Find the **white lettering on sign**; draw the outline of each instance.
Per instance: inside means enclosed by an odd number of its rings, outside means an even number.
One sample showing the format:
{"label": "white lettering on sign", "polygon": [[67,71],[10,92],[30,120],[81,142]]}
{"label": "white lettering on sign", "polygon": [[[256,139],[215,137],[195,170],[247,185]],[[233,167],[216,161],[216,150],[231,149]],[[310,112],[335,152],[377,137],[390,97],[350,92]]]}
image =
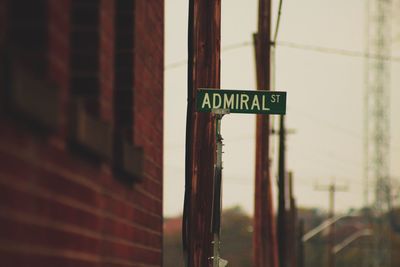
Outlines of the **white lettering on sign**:
{"label": "white lettering on sign", "polygon": [[266,98],[264,94],[262,97],[262,110],[265,111],[271,110],[267,107],[266,102]]}
{"label": "white lettering on sign", "polygon": [[281,101],[279,99],[280,95],[271,95],[271,102],[274,103],[278,103]]}
{"label": "white lettering on sign", "polygon": [[245,105],[247,110],[248,108],[249,110],[248,106],[249,96],[247,95],[242,94],[241,96],[241,100],[240,109],[243,109],[244,104]]}
{"label": "white lettering on sign", "polygon": [[227,109],[233,109],[234,107],[234,99],[235,99],[233,94],[228,97],[228,95],[226,94],[224,94],[224,108]]}
{"label": "white lettering on sign", "polygon": [[258,97],[254,97],[253,100],[251,107],[252,110],[256,108],[258,110],[260,110],[260,107]]}
{"label": "white lettering on sign", "polygon": [[[227,109],[236,109],[258,111],[269,111],[270,109],[267,102],[267,96],[263,95],[258,95],[256,94],[252,95],[237,93],[230,94],[212,93],[206,92],[202,100],[201,107],[203,109],[220,109],[218,108]],[[271,95],[271,103],[278,103],[280,95]]]}
{"label": "white lettering on sign", "polygon": [[213,107],[214,109],[219,108],[221,108],[222,104],[221,97],[219,94],[213,94]]}
{"label": "white lettering on sign", "polygon": [[206,108],[206,106],[207,104],[207,108],[210,108],[211,110],[211,106],[210,99],[208,93],[206,93],[203,100],[202,107],[202,108]]}

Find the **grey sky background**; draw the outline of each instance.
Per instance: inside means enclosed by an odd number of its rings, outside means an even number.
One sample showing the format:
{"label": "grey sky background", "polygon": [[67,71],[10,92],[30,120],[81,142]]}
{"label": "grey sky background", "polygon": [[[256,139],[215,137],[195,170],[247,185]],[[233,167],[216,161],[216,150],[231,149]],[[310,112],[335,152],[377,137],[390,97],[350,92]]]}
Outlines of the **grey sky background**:
{"label": "grey sky background", "polygon": [[[364,59],[356,57],[305,50],[282,45],[276,47],[276,80],[274,89],[287,92],[287,106],[286,127],[297,131],[287,137],[287,168],[293,172],[295,197],[299,206],[328,209],[328,193],[316,191],[314,186],[328,184],[333,178],[339,185],[348,185],[348,192],[336,194],[336,209],[342,211],[363,206],[363,190],[363,85]],[[188,0],[165,0],[165,86],[164,185],[164,216],[173,216],[182,213],[184,188],[184,160],[187,78],[187,64],[172,65],[187,58],[187,24]],[[283,6],[278,41],[363,52],[364,48],[364,0],[285,0]],[[255,67],[253,46],[249,44],[257,27],[258,0],[222,0],[222,20],[221,89],[255,89]],[[249,214],[253,213],[255,134],[255,119],[254,115],[230,114],[222,120],[222,134],[224,138],[223,207],[241,205]],[[395,189],[400,187],[400,89],[400,62],[391,62],[391,175],[394,179]],[[400,1],[393,1],[392,56],[400,56],[400,24]],[[277,157],[272,157],[272,175],[275,187]],[[273,0],[273,20],[275,24],[278,0]],[[273,156],[277,149],[277,140],[274,136],[271,140]],[[273,123],[276,128],[278,117],[273,117]],[[231,45],[239,45],[234,50]]]}

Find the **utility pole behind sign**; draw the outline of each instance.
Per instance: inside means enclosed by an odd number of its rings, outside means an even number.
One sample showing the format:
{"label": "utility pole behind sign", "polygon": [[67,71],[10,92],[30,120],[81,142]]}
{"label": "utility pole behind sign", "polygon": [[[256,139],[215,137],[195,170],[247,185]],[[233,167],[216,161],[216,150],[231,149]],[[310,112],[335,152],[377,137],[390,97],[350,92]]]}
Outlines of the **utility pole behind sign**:
{"label": "utility pole behind sign", "polygon": [[289,171],[288,176],[288,181],[289,185],[288,186],[289,188],[288,199],[290,203],[289,207],[288,216],[289,217],[287,225],[288,233],[287,243],[288,245],[288,266],[292,267],[296,267],[298,266],[296,258],[297,250],[297,233],[298,229],[297,216],[297,208],[293,190],[293,173]]}
{"label": "utility pole behind sign", "polygon": [[286,174],[285,159],[286,161],[285,152],[285,138],[286,136],[284,120],[284,116],[280,116],[279,144],[279,149],[278,172],[278,221],[277,229],[278,239],[278,247],[279,263],[280,267],[288,267],[288,252],[287,223],[288,225],[286,203],[288,201],[286,191],[287,193],[287,186],[286,181],[287,179]]}
{"label": "utility pole behind sign", "polygon": [[[256,122],[256,156],[255,179],[255,196],[254,219],[253,248],[254,266],[261,267],[278,267],[278,262],[276,240],[273,210],[269,155],[269,117],[265,115],[257,115]],[[270,46],[271,24],[271,0],[259,0],[258,33],[254,35],[257,81],[257,90],[269,90],[270,86]]]}

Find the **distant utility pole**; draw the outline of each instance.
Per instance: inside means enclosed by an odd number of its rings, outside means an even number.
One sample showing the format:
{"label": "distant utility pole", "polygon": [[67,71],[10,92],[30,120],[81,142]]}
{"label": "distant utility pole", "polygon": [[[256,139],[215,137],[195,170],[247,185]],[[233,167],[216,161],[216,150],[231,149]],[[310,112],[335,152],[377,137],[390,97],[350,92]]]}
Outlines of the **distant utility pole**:
{"label": "distant utility pole", "polygon": [[293,173],[289,171],[288,177],[289,189],[288,196],[289,204],[288,217],[287,226],[288,236],[287,241],[288,249],[287,247],[288,255],[288,266],[293,267],[298,266],[296,258],[297,254],[297,233],[298,229],[297,224],[298,226],[297,219],[297,208],[293,190]]}
{"label": "distant utility pole", "polygon": [[[322,186],[316,186],[316,190],[323,191],[328,191],[329,193],[329,213],[328,215],[331,220],[334,216],[334,209],[335,193],[339,191],[343,192],[348,190],[347,186],[337,186],[333,181],[330,185]],[[333,222],[329,227],[329,236],[327,254],[327,267],[334,267],[335,265],[335,260],[333,250],[334,245],[335,241],[335,230]]]}
{"label": "distant utility pole", "polygon": [[[289,247],[291,244],[292,240],[289,240],[291,237],[288,230],[289,224],[296,222],[291,220],[293,219],[291,215],[293,211],[291,210],[296,208],[292,206],[294,199],[292,193],[292,173],[289,174],[290,177],[287,177],[286,168],[286,135],[296,132],[292,129],[285,129],[285,116],[281,115],[280,118],[280,127],[278,132],[279,138],[278,172],[278,221],[277,226],[278,242],[279,267],[286,267],[290,266],[290,258],[291,254]],[[287,184],[287,179],[290,179],[289,184]],[[287,206],[290,206],[290,211],[288,211]],[[273,131],[272,134],[277,133]]]}
{"label": "distant utility pole", "polygon": [[[259,267],[278,267],[277,247],[275,229],[273,207],[272,190],[270,173],[269,150],[269,116],[261,115],[257,115],[256,122],[256,156],[255,179],[255,196],[254,219],[253,246],[253,252],[254,266]],[[271,22],[271,0],[259,0],[258,23],[258,31],[254,36],[256,64],[257,86],[257,90],[270,90],[271,77],[270,73],[271,69],[270,65],[271,61],[270,52]]]}
{"label": "distant utility pole", "polygon": [[214,174],[214,164],[216,156],[215,141],[215,121],[213,115],[209,113],[195,113],[195,96],[198,88],[220,88],[220,38],[221,4],[220,0],[189,0],[188,50],[188,94],[186,142],[185,177],[185,195],[182,233],[185,267],[211,267],[213,251],[212,216],[212,205],[214,186],[213,180]]}
{"label": "distant utility pole", "polygon": [[279,267],[288,267],[288,252],[287,223],[288,225],[286,205],[287,198],[286,191],[287,193],[286,174],[286,154],[285,156],[286,148],[286,134],[284,120],[283,114],[280,118],[279,143],[278,169],[278,221],[277,225],[278,243]]}
{"label": "distant utility pole", "polygon": [[[278,134],[279,138],[278,165],[278,216],[277,231],[279,263],[279,267],[285,267],[290,266],[290,250],[289,248],[291,240],[288,239],[292,238],[288,234],[288,227],[290,228],[289,224],[297,222],[293,221],[291,215],[287,216],[287,214],[292,212],[292,210],[288,211],[286,207],[289,205],[291,206],[293,197],[292,192],[292,174],[290,173],[288,178],[286,174],[286,138],[287,134],[292,134],[296,131],[292,129],[286,129],[285,124],[285,118],[282,114],[280,117],[280,124],[278,132],[272,128],[271,134]],[[290,180],[288,185],[286,179]],[[288,195],[289,190],[291,193]]]}

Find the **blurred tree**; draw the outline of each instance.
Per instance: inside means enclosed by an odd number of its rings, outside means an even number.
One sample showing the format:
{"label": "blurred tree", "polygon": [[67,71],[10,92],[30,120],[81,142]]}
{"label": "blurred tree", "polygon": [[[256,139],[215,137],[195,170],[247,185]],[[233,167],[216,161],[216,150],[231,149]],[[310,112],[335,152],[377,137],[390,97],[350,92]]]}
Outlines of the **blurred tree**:
{"label": "blurred tree", "polygon": [[244,267],[253,266],[252,261],[252,219],[239,207],[237,206],[232,208],[228,209],[223,212],[222,220],[221,243],[221,257],[229,262],[228,267]]}
{"label": "blurred tree", "polygon": [[400,266],[400,234],[398,233],[392,235],[392,243],[391,264],[392,267],[396,267]]}
{"label": "blurred tree", "polygon": [[[223,211],[222,217],[221,240],[221,258],[228,260],[228,267],[252,267],[252,222],[251,217],[244,212],[240,207],[233,207]],[[163,267],[183,267],[183,261],[181,235],[181,217],[166,219],[164,223],[164,236]],[[363,249],[370,247],[371,238],[363,237],[351,244],[336,255],[336,267],[347,267],[362,266],[365,259]],[[322,232],[305,243],[305,267],[317,267],[326,266],[326,233]],[[300,209],[298,210],[299,218],[304,220],[305,224],[306,232],[314,228],[324,221],[326,215],[315,209]],[[337,234],[338,242],[353,232],[364,223],[363,218],[356,218],[340,222],[337,224]],[[400,267],[400,234],[395,232],[392,228],[387,228],[391,233],[392,242],[391,267]],[[400,209],[394,209],[396,218],[400,218]]]}
{"label": "blurred tree", "polygon": [[[221,238],[221,257],[229,261],[229,267],[247,267],[252,266],[252,219],[239,207],[235,207],[223,211],[222,217]],[[183,260],[181,234],[181,218],[172,218],[170,219],[166,219],[164,225],[164,246],[163,257],[164,267],[183,267]]]}

